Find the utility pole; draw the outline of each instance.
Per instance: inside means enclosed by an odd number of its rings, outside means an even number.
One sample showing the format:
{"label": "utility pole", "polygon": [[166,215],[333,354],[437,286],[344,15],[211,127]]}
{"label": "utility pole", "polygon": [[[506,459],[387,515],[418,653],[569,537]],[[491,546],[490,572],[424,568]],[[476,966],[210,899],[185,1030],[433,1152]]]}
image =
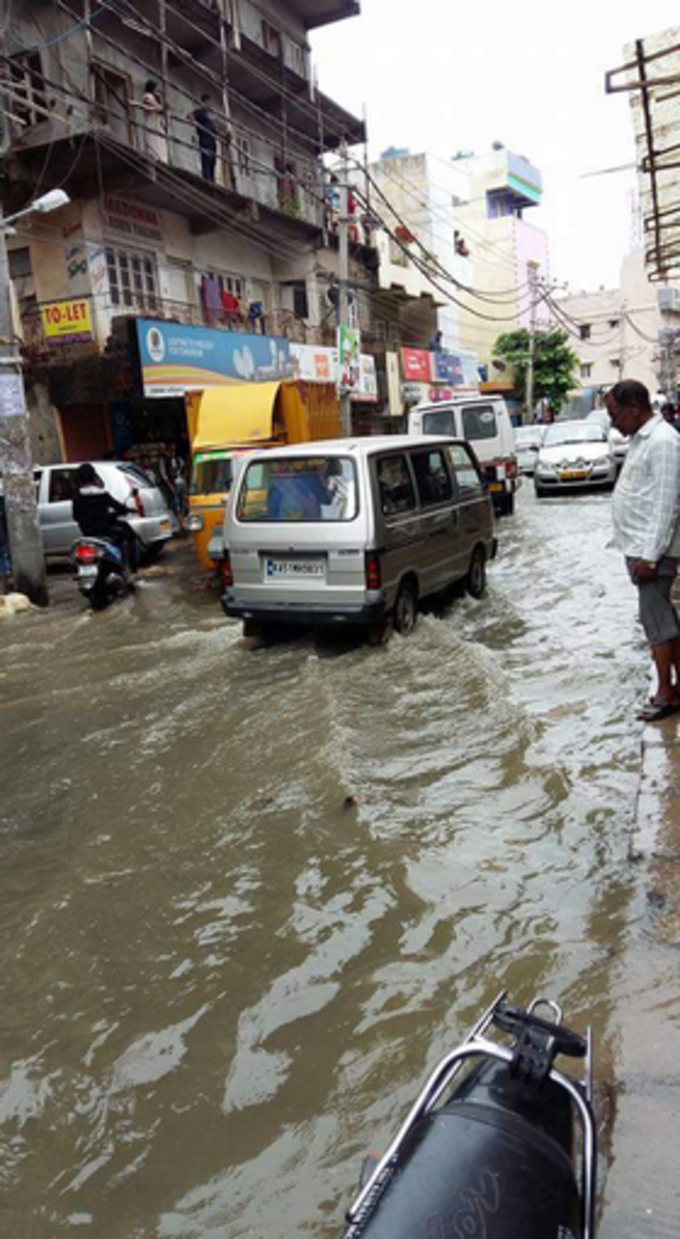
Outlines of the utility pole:
{"label": "utility pole", "polygon": [[[27,417],[21,358],[14,335],[8,257],[2,207],[0,203],[0,474],[2,478],[13,577],[16,589],[40,607],[49,603],[43,545],[40,528]],[[9,131],[5,113],[5,95],[2,78],[6,71],[4,67],[0,72],[0,168],[9,148]],[[7,4],[0,3],[0,54],[5,52],[5,35],[8,19]]]}
{"label": "utility pole", "polygon": [[526,382],[526,403],[529,422],[533,422],[534,386],[536,330],[537,291],[538,285],[536,263],[531,263],[528,268],[529,280],[531,295],[529,345],[529,353]]}
{"label": "utility pole", "polygon": [[[342,162],[340,192],[340,205],[338,225],[339,231],[339,301],[338,346],[344,328],[349,327],[349,196],[347,151],[346,142],[343,141],[341,151]],[[339,377],[339,394],[342,437],[352,437],[351,407],[351,391],[344,383],[340,352],[338,347]]]}

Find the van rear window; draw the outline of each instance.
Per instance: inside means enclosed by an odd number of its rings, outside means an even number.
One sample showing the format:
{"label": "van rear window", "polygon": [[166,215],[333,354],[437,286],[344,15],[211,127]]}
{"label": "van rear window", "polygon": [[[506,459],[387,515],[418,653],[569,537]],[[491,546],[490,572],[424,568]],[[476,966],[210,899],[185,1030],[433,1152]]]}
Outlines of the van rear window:
{"label": "van rear window", "polygon": [[484,404],[467,406],[462,411],[463,437],[471,441],[495,438],[498,432],[496,414],[492,405]]}
{"label": "van rear window", "polygon": [[238,521],[277,522],[344,522],[353,520],[357,513],[357,480],[355,462],[347,457],[330,456],[326,457],[275,458],[251,464],[247,468],[239,494],[237,515]]}
{"label": "van rear window", "polygon": [[456,434],[453,411],[442,409],[423,414],[422,421],[423,434],[456,437]]}

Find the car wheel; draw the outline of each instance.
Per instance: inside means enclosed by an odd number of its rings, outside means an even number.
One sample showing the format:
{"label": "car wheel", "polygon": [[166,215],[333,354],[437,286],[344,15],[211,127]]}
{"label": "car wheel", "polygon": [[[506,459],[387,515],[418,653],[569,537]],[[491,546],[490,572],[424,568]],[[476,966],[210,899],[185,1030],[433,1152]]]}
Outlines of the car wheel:
{"label": "car wheel", "polygon": [[416,587],[412,581],[407,580],[401,583],[395,603],[392,617],[394,629],[402,636],[409,636],[415,627],[418,615],[417,594]]}
{"label": "car wheel", "polygon": [[387,644],[392,636],[394,626],[391,618],[386,617],[381,620],[377,621],[369,626],[367,632],[367,638],[369,646],[376,647]]}
{"label": "car wheel", "polygon": [[498,512],[500,516],[513,516],[515,509],[515,497],[513,493],[501,496],[498,501]]}
{"label": "car wheel", "polygon": [[484,550],[481,546],[477,546],[473,552],[466,581],[466,591],[473,598],[478,599],[483,596],[486,586],[486,555]]}
{"label": "car wheel", "polygon": [[156,562],[165,549],[165,539],[145,545],[139,541],[139,562],[150,564]]}

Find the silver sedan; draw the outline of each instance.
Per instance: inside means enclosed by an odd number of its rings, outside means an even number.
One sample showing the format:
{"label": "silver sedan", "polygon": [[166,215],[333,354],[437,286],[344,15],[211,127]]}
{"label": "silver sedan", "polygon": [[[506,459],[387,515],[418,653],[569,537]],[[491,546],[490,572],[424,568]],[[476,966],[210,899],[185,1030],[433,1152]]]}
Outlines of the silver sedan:
{"label": "silver sedan", "polygon": [[568,421],[548,426],[543,443],[537,457],[534,476],[535,493],[540,498],[561,490],[597,487],[612,489],[617,479],[617,464],[609,437],[603,427],[591,421]]}

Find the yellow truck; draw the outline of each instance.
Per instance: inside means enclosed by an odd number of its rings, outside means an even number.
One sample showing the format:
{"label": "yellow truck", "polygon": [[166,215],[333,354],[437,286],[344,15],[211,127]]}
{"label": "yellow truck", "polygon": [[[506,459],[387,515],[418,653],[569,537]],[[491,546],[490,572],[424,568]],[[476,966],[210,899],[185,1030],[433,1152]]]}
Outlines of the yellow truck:
{"label": "yellow truck", "polygon": [[340,433],[340,415],[335,385],[326,383],[313,383],[293,379],[266,383],[241,383],[215,387],[187,395],[187,417],[192,453],[188,524],[193,536],[199,562],[204,569],[216,567],[208,552],[210,541],[222,526],[225,509],[232,483],[234,458],[251,450],[339,437]]}

